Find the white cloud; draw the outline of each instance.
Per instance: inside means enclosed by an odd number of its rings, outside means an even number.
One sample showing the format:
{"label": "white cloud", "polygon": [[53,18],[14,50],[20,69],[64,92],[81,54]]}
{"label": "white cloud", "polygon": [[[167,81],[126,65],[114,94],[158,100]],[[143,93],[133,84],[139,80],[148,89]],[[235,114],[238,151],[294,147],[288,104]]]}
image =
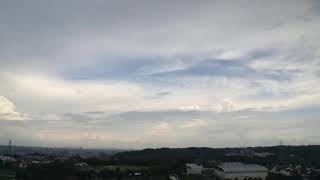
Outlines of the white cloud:
{"label": "white cloud", "polygon": [[154,125],[151,129],[149,133],[152,135],[166,135],[171,132],[169,131],[171,130],[169,126],[169,123],[165,122],[161,122],[158,124]]}
{"label": "white cloud", "polygon": [[237,59],[244,58],[247,54],[248,52],[238,50],[236,51],[229,50],[231,51],[225,51],[221,53],[221,54],[216,57],[219,59]]}
{"label": "white cloud", "polygon": [[180,110],[185,111],[197,111],[201,110],[201,107],[200,106],[195,104],[196,105],[183,106],[179,107]]}
{"label": "white cloud", "polygon": [[2,96],[0,96],[0,120],[22,120],[26,119],[26,114],[23,114],[16,111],[15,108],[16,108],[14,104],[6,98]]}
{"label": "white cloud", "polygon": [[[99,111],[111,113],[133,111],[153,111],[170,110],[193,111],[212,111],[219,112],[238,111],[244,109],[256,109],[273,108],[274,110],[286,108],[294,108],[318,104],[314,100],[319,99],[319,91],[320,86],[317,85],[317,80],[310,77],[307,81],[303,78],[296,79],[293,81],[289,81],[238,79],[227,79],[223,77],[193,77],[175,80],[185,84],[181,87],[173,86],[166,86],[166,91],[171,92],[163,96],[155,98],[150,98],[159,92],[160,86],[147,86],[142,83],[121,81],[117,80],[83,80],[75,81],[52,77],[41,74],[26,74],[22,73],[10,74],[1,77],[10,89],[2,89],[0,92],[4,95],[12,97],[17,102],[24,104],[32,103],[34,106],[21,106],[20,108],[25,112],[32,112],[35,116],[40,113],[44,119],[48,119],[45,114],[51,115],[55,114],[73,112]],[[14,94],[10,94],[13,90]]]}
{"label": "white cloud", "polygon": [[205,127],[209,124],[205,121],[200,119],[194,119],[185,123],[181,126],[182,128],[191,129]]}
{"label": "white cloud", "polygon": [[[134,105],[138,99],[144,96],[144,90],[137,84],[119,81],[110,81],[106,80],[98,81],[69,81],[44,75],[17,74],[13,75],[9,74],[6,79],[17,95],[25,95],[20,99],[24,99],[28,103],[34,102],[36,106],[30,107],[24,107],[37,112],[46,112],[50,113],[50,109],[55,113],[60,113],[66,111],[89,111],[92,109],[98,111],[100,110],[105,111],[116,111],[129,109],[134,107]],[[67,105],[68,109],[65,109]]]}

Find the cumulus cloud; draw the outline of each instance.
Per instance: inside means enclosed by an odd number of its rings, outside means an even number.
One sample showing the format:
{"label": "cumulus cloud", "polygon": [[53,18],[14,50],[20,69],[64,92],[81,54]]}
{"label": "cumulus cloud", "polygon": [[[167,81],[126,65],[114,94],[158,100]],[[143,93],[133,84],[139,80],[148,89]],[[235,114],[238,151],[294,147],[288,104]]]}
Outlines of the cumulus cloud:
{"label": "cumulus cloud", "polygon": [[26,114],[20,113],[15,110],[16,107],[15,106],[11,101],[6,98],[2,96],[0,96],[0,120],[22,120],[26,119]]}

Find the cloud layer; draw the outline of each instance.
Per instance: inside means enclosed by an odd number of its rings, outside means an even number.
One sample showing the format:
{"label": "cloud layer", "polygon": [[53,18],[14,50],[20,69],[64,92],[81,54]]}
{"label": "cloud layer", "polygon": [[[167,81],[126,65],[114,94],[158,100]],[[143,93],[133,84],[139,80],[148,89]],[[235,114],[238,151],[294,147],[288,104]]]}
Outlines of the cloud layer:
{"label": "cloud layer", "polygon": [[0,1],[0,143],[6,143],[9,138],[22,145],[110,147],[137,148],[167,146],[183,147],[188,146],[209,146],[214,147],[260,145],[274,145],[281,140],[293,144],[319,144],[317,129],[320,94],[320,35],[319,3],[315,1],[281,1],[255,2],[243,0],[239,1],[170,1],[122,0],[118,1],[84,0],[51,1],[35,0],[24,2],[14,1]]}

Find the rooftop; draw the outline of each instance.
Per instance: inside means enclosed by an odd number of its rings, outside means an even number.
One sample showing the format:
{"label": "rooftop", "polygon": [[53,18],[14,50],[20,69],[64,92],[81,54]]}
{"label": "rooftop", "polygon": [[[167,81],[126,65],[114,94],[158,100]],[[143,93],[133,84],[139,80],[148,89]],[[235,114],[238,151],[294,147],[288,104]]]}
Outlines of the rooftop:
{"label": "rooftop", "polygon": [[269,170],[263,166],[255,164],[245,164],[238,162],[229,162],[227,163],[222,163],[221,165],[217,165],[225,172],[258,172],[266,172]]}

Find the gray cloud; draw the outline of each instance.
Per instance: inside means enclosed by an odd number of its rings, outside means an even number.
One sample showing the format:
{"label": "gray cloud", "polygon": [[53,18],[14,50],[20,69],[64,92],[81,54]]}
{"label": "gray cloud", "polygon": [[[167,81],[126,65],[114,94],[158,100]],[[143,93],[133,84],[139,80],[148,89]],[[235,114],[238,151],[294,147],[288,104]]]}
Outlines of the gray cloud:
{"label": "gray cloud", "polygon": [[0,1],[0,143],[7,143],[8,138],[14,138],[18,144],[31,145],[79,146],[88,142],[90,147],[106,147],[117,146],[124,147],[195,146],[210,146],[215,147],[253,145],[272,145],[281,139],[294,144],[319,143],[317,131],[320,94],[319,77],[319,43],[320,19],[318,11],[319,2],[313,0],[275,1],[192,1],[171,0],[166,1],[132,0],[109,1],[95,0],[63,0],[50,1],[38,0],[24,1]]}
{"label": "gray cloud", "polygon": [[[77,122],[78,115],[73,116],[73,121],[44,121],[16,122],[0,121],[2,133],[15,139],[19,142],[29,142],[31,136],[36,143],[40,143],[44,137],[48,137],[48,143],[56,143],[54,138],[62,136],[66,136],[65,142],[71,144],[87,139],[96,139],[96,142],[89,143],[91,147],[100,147],[102,142],[104,147],[110,147],[115,140],[111,137],[119,137],[118,141],[128,142],[127,146],[121,144],[121,147],[132,147],[136,148],[145,147],[159,147],[169,145],[173,145],[171,140],[175,142],[175,147],[183,147],[195,145],[216,147],[233,146],[247,146],[258,145],[263,141],[270,145],[276,145],[281,140],[287,143],[291,143],[302,144],[317,141],[314,137],[318,137],[317,128],[318,121],[312,118],[315,115],[319,115],[319,111],[313,108],[308,108],[303,111],[310,113],[310,115],[300,113],[296,110],[284,111],[256,111],[246,110],[242,111],[221,113],[205,112],[200,111],[196,112],[175,111],[165,112],[131,112],[108,116],[94,122],[88,121],[82,125]],[[26,136],[22,137],[17,134],[12,133],[12,129],[21,129],[22,127],[29,131],[22,131]],[[135,134],[135,138],[129,137],[131,133]],[[201,136],[202,141],[195,141]],[[71,133],[69,139],[67,133]],[[239,145],[239,140],[243,143]],[[161,141],[156,140],[161,138]]]}

